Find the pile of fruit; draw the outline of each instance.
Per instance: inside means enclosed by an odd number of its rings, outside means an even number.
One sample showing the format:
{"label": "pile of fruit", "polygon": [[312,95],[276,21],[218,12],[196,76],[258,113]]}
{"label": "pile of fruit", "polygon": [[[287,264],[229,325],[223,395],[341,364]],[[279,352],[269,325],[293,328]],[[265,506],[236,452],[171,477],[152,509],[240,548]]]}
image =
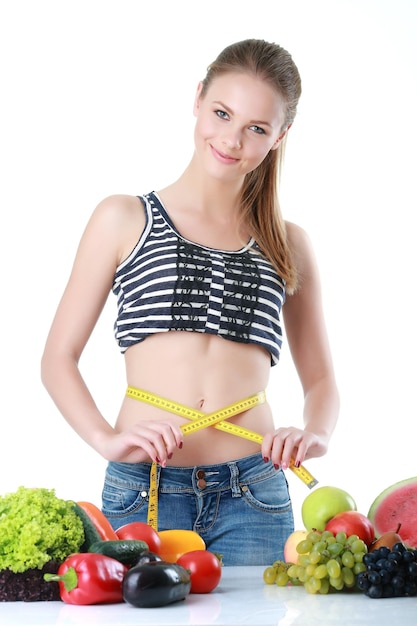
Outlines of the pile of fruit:
{"label": "pile of fruit", "polygon": [[375,498],[366,516],[357,510],[355,500],[344,490],[330,486],[321,487],[310,493],[302,503],[302,518],[305,528],[293,532],[288,538],[284,548],[284,560],[277,560],[264,570],[263,577],[265,583],[281,586],[292,585],[301,585],[311,594],[354,590],[362,592],[370,598],[417,596],[417,476],[391,485]]}
{"label": "pile of fruit", "polygon": [[391,549],[387,546],[382,546],[372,551],[364,557],[364,562],[366,566],[366,570],[357,576],[357,587],[369,597],[374,598],[398,596],[417,596],[417,550],[405,546],[401,540],[393,545]]}
{"label": "pile of fruit", "polygon": [[284,586],[290,583],[297,585],[303,585],[307,592],[326,594],[333,590],[340,591],[345,588],[353,588],[355,584],[355,577],[366,569],[363,559],[367,552],[367,545],[356,535],[347,536],[345,532],[339,532],[335,535],[330,531],[319,532],[315,530],[308,533],[305,538],[296,545],[298,556],[296,563],[277,561],[264,571],[264,582],[271,584],[275,583],[279,586]]}

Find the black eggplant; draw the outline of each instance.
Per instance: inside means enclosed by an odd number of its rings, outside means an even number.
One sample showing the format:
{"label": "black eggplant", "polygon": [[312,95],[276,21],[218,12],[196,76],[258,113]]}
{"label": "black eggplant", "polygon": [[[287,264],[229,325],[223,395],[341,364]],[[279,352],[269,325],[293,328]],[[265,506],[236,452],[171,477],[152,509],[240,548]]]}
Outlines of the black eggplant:
{"label": "black eggplant", "polygon": [[135,564],[134,563],[135,566],[140,565],[147,563],[151,563],[157,561],[162,561],[163,559],[158,554],[151,551],[145,551],[140,554],[140,555]]}
{"label": "black eggplant", "polygon": [[191,585],[191,578],[188,570],[176,563],[170,563],[163,561],[155,561],[137,565],[129,569],[125,575],[123,581],[123,595],[124,601],[134,607],[144,608],[161,607],[184,599],[190,593]]}

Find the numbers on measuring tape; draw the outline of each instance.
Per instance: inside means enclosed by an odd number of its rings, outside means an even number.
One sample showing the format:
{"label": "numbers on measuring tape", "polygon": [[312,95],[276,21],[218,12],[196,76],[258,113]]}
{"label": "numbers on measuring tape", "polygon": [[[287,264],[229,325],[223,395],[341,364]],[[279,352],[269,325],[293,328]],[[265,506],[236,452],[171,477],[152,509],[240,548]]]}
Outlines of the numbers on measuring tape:
{"label": "numbers on measuring tape", "polygon": [[154,461],[151,467],[150,478],[149,501],[148,507],[147,522],[154,530],[157,530],[158,524],[158,498],[157,475],[157,465]]}
{"label": "numbers on measuring tape", "polygon": [[[230,417],[263,403],[266,401],[266,395],[264,391],[258,393],[210,414],[205,414],[202,412],[146,391],[134,387],[128,386],[126,393],[127,396],[160,408],[169,412],[176,414],[193,421],[182,425],[181,429],[184,435],[190,434],[211,426],[239,437],[247,439],[254,442],[261,443],[263,438],[260,434],[230,422],[225,421]],[[303,465],[296,467],[292,459],[290,468],[295,474],[310,489],[314,487],[318,482]],[[157,494],[156,483],[156,473],[155,476],[155,489]]]}
{"label": "numbers on measuring tape", "polygon": [[259,392],[240,401],[232,404],[211,414],[207,414],[192,408],[151,393],[128,385],[126,393],[128,397],[144,402],[162,409],[189,419],[194,419],[209,418],[214,415],[220,415],[224,418],[227,418],[238,413],[249,409],[266,401],[266,395],[264,391]]}
{"label": "numbers on measuring tape", "polygon": [[301,479],[304,484],[310,489],[317,485],[318,481],[311,474],[303,465],[298,466],[300,467],[295,466],[293,460],[290,465],[290,469],[295,473],[297,477]]}
{"label": "numbers on measuring tape", "polygon": [[205,428],[209,426],[217,424],[223,420],[242,412],[260,403],[255,401],[245,400],[208,415],[199,418],[195,421],[181,426],[181,430],[185,435]]}

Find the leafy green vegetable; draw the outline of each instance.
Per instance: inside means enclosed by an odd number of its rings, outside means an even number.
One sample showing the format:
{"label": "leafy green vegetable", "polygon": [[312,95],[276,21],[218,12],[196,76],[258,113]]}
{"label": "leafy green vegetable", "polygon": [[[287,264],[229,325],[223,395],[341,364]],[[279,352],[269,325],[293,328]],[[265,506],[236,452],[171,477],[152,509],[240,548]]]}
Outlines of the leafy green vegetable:
{"label": "leafy green vegetable", "polygon": [[32,488],[19,487],[16,492],[0,496],[0,570],[8,569],[15,573],[20,573],[32,568],[40,569],[51,560],[63,561],[71,553],[79,552],[80,548],[84,541],[84,531],[82,522],[74,510],[74,502],[60,499],[55,494],[55,490],[49,490],[45,488]]}

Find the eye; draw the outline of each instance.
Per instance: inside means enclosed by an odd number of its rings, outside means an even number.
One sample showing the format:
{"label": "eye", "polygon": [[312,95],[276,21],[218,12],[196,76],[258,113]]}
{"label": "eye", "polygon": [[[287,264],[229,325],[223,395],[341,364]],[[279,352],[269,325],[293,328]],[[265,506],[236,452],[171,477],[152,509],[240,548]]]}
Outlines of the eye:
{"label": "eye", "polygon": [[258,126],[255,125],[250,127],[250,129],[254,131],[257,134],[265,134],[265,130],[262,128]]}
{"label": "eye", "polygon": [[215,113],[219,118],[224,119],[229,119],[229,115],[224,111],[219,109],[214,111],[216,112]]}

